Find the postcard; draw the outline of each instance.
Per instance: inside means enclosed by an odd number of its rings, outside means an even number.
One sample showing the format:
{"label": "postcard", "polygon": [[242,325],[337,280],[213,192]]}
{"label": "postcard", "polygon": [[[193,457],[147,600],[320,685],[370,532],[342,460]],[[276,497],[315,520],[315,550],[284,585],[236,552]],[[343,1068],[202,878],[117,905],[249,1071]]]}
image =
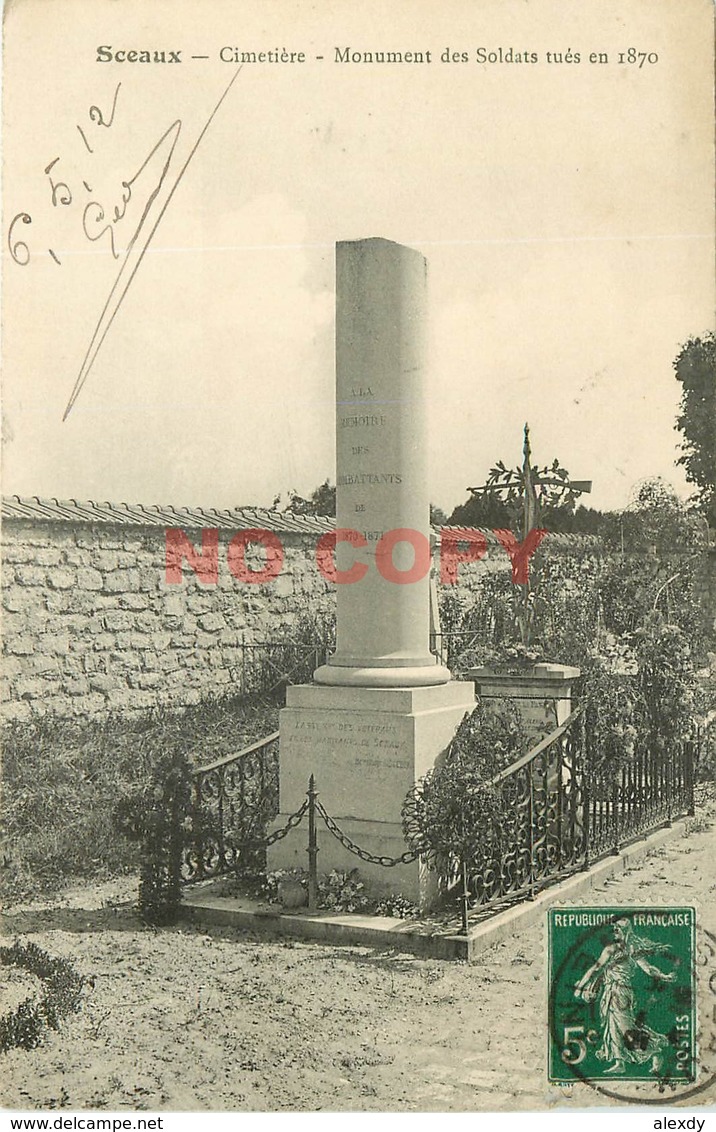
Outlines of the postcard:
{"label": "postcard", "polygon": [[8,1004],[0,1019],[2,1103],[9,1112],[222,1113],[395,1112],[555,1113],[608,1106],[663,1118],[716,1104],[716,901],[712,876],[716,759],[714,420],[713,6],[704,0],[405,0],[393,5],[343,0],[5,0],[3,29],[2,354],[4,876],[6,937],[0,956]]}

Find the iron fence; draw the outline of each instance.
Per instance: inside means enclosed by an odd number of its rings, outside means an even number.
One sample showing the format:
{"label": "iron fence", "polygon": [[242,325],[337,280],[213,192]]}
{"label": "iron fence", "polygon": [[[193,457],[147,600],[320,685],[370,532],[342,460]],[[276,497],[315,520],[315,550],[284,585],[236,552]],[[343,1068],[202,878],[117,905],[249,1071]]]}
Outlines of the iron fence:
{"label": "iron fence", "polygon": [[616,853],[629,842],[694,810],[694,758],[697,739],[683,741],[670,747],[643,744],[626,764],[616,769],[600,769],[595,752],[590,750],[583,709],[577,708],[565,722],[522,758],[497,776],[498,796],[494,824],[486,830],[478,858],[468,862],[452,861],[452,884],[462,883],[465,898],[482,911],[511,900],[534,896],[544,887],[590,865],[608,853]]}
{"label": "iron fence", "polygon": [[[694,763],[700,735],[671,747],[643,744],[626,764],[610,771],[599,767],[598,752],[590,751],[584,711],[578,707],[566,721],[492,781],[497,788],[493,820],[485,824],[478,851],[471,860],[444,860],[438,863],[446,888],[461,891],[464,930],[471,911],[486,912],[535,895],[545,887],[580,870],[660,826],[694,811]],[[351,852],[364,861],[386,867],[406,864],[418,856],[411,850],[396,858],[376,857],[347,837],[320,803],[312,775],[304,803],[281,828],[266,836],[267,825],[278,815],[279,799],[278,731],[242,751],[201,768],[193,774],[192,841],[185,857],[184,882],[214,878],[244,867],[265,868],[265,849],[297,826],[308,812],[309,823],[307,852],[314,904],[316,885],[316,816],[320,816],[329,831]]]}
{"label": "iron fence", "polygon": [[264,849],[263,842],[266,826],[278,814],[279,792],[278,730],[236,754],[227,756],[195,771],[192,779],[191,836],[184,863],[183,876],[185,883],[213,878],[236,870],[240,866],[262,866]]}
{"label": "iron fence", "polygon": [[238,647],[239,660],[230,670],[232,684],[240,694],[265,696],[294,683],[311,682],[315,669],[325,663],[333,646],[330,638],[319,638],[308,642],[299,640],[247,641],[243,637]]}
{"label": "iron fence", "polygon": [[481,664],[485,649],[485,636],[482,628],[478,628],[446,631],[432,631],[430,637],[430,652],[438,658],[439,662],[449,668],[454,677],[462,677],[470,668]]}

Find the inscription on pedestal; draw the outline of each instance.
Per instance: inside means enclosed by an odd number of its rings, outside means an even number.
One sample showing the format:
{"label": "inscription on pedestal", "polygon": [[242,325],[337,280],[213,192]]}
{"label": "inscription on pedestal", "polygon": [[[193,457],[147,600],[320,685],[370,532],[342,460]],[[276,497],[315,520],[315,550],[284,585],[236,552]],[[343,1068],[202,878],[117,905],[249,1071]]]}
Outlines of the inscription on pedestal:
{"label": "inscription on pedestal", "polygon": [[401,801],[414,782],[414,762],[410,745],[410,724],[408,720],[377,720],[373,717],[356,713],[300,713],[285,709],[281,718],[282,777],[281,786],[281,808],[293,810],[305,791],[308,777],[314,773],[322,802],[336,816],[348,814],[378,820],[396,820],[396,795]]}
{"label": "inscription on pedestal", "polygon": [[[287,718],[282,730],[292,747],[312,747],[322,759],[333,749],[353,749],[357,752],[356,763],[367,763],[357,754],[366,749],[377,751],[398,751],[400,747],[399,727],[393,723],[375,723],[356,720],[341,722],[329,716],[316,720],[308,720],[304,718]],[[409,759],[396,760],[392,765],[405,768],[412,768]],[[384,760],[376,760],[381,765],[387,765]]]}

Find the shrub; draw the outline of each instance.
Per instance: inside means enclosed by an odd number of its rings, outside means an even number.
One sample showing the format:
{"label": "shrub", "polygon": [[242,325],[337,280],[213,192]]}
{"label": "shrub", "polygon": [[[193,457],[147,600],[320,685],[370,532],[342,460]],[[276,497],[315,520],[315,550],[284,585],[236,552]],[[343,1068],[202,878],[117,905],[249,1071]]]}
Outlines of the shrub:
{"label": "shrub", "polygon": [[115,812],[115,823],[129,837],[141,842],[139,897],[139,910],[148,923],[158,926],[175,923],[181,899],[181,875],[184,849],[190,832],[191,768],[186,755],[182,751],[171,750],[162,754],[156,761],[151,779],[118,802]]}
{"label": "shrub", "polygon": [[403,831],[411,849],[437,864],[441,872],[450,871],[451,863],[475,859],[492,839],[506,816],[506,805],[496,776],[525,752],[528,740],[515,704],[507,700],[500,708],[487,706],[481,701],[471,714],[465,716],[454,737],[436,766],[423,777],[408,795],[403,807]]}
{"label": "shrub", "polygon": [[3,732],[3,857],[2,889],[7,901],[46,891],[55,892],[72,878],[102,878],[136,870],[139,862],[139,842],[113,823],[112,815],[118,801],[148,787],[162,754],[176,753],[200,764],[237,751],[276,728],[281,696],[266,700],[233,696],[209,701],[181,710],[161,709],[131,717],[114,714],[98,719],[75,721],[45,717],[35,722],[9,724]]}
{"label": "shrub", "polygon": [[0,961],[2,965],[21,968],[36,976],[45,984],[42,996],[36,1001],[29,997],[22,1001],[16,1009],[0,1017],[0,1052],[15,1048],[31,1049],[39,1045],[44,1030],[48,1028],[56,1030],[65,1016],[78,1010],[84,980],[67,960],[52,957],[33,943],[22,945],[18,941],[10,947],[0,947]]}
{"label": "shrub", "polygon": [[621,638],[609,637],[600,654],[593,653],[585,665],[582,696],[586,714],[586,727],[592,772],[614,775],[631,760],[638,746],[656,752],[667,753],[678,744],[694,736],[702,699],[692,657],[691,646],[683,630],[677,625],[668,623],[659,611],[651,611],[638,630]]}
{"label": "shrub", "polygon": [[367,911],[372,907],[372,903],[365,890],[365,885],[360,876],[359,872],[357,868],[346,872],[334,870],[318,879],[318,904],[320,908],[340,912],[346,912]]}
{"label": "shrub", "polygon": [[631,759],[635,753],[640,719],[638,683],[633,673],[614,670],[605,658],[596,658],[585,675],[583,701],[585,712],[585,733],[587,740],[589,757],[588,768],[591,774],[610,778],[618,773]]}
{"label": "shrub", "polygon": [[374,910],[375,916],[383,916],[404,919],[416,918],[419,914],[419,909],[416,903],[401,894],[386,896],[378,902]]}
{"label": "shrub", "polygon": [[658,612],[652,612],[633,636],[633,645],[638,664],[639,683],[644,707],[644,727],[652,748],[664,750],[692,734],[696,709],[696,676],[693,663],[691,645],[683,629],[676,624],[670,623]]}

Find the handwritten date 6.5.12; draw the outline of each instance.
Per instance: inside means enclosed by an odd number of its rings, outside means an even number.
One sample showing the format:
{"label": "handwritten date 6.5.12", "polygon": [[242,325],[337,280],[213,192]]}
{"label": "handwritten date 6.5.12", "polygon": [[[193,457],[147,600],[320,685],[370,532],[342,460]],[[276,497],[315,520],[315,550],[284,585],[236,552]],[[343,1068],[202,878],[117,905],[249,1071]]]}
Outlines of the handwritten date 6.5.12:
{"label": "handwritten date 6.5.12", "polygon": [[[67,180],[62,179],[61,170],[55,170],[62,160],[59,156],[51,160],[44,168],[44,174],[48,182],[48,202],[53,209],[77,207],[79,203],[78,195],[83,189],[85,194],[92,195],[92,188],[86,179],[82,179],[81,186],[75,184],[72,188]],[[116,85],[109,109],[103,109],[94,104],[89,107],[87,114],[89,124],[81,125],[77,122],[76,129],[85,149],[90,155],[94,155],[97,145],[97,131],[110,130],[114,122],[119,94],[122,83]],[[13,261],[23,267],[30,263],[31,255],[27,240],[16,234],[16,227],[21,223],[27,226],[33,222],[32,216],[26,211],[21,211],[13,217],[8,230],[8,248]],[[61,262],[56,252],[48,247],[48,253],[58,265]],[[90,202],[100,207],[99,202]],[[88,170],[88,176],[92,177],[92,172]]]}
{"label": "handwritten date 6.5.12", "polygon": [[[175,119],[163,132],[129,176],[121,179],[115,197],[110,200],[99,201],[87,179],[81,178],[81,184],[59,179],[59,171],[53,172],[61,159],[57,156],[43,169],[49,183],[49,203],[53,209],[78,208],[82,236],[93,243],[104,240],[111,255],[121,263],[93,332],[62,419],[67,418],[88,376],[93,364],[174,193],[212,121],[240,72],[238,67],[210,114],[181,165],[175,169],[175,153],[182,129],[182,119]],[[117,83],[109,110],[105,111],[94,105],[88,109],[89,126],[77,128],[85,148],[91,156],[102,150],[97,131],[110,130],[115,120],[121,83]],[[8,246],[11,257],[20,267],[26,267],[31,259],[28,237],[21,226],[32,225],[32,216],[26,211],[20,211],[13,218],[8,229]],[[51,247],[47,253],[60,266],[62,261]],[[118,251],[119,233],[125,241],[123,252]]]}
{"label": "handwritten date 6.5.12", "polygon": [[[138,188],[138,182],[143,184],[143,191],[139,200],[139,219],[126,238],[126,250],[131,249],[148,211],[160,190],[168,171],[181,127],[181,122],[177,120],[166,129],[132,176],[121,180],[114,199],[108,202],[97,199],[88,179],[78,178],[71,185],[72,178],[62,179],[59,155],[50,161],[44,169],[49,188],[48,203],[54,208],[78,209],[82,233],[92,243],[106,238],[108,249],[115,260],[120,258],[115,233],[127,214],[127,209]],[[112,129],[115,119],[121,83],[117,83],[109,110],[93,105],[88,109],[89,126],[75,125],[85,151],[93,158],[101,160],[104,147],[95,132]],[[9,224],[8,243],[11,258],[21,266],[27,266],[32,258],[26,237],[22,238],[15,233],[18,224],[30,225],[33,217],[24,211],[17,214]],[[48,247],[48,253],[58,265],[62,263],[56,251]],[[94,181],[94,172],[88,168],[87,177]]]}

